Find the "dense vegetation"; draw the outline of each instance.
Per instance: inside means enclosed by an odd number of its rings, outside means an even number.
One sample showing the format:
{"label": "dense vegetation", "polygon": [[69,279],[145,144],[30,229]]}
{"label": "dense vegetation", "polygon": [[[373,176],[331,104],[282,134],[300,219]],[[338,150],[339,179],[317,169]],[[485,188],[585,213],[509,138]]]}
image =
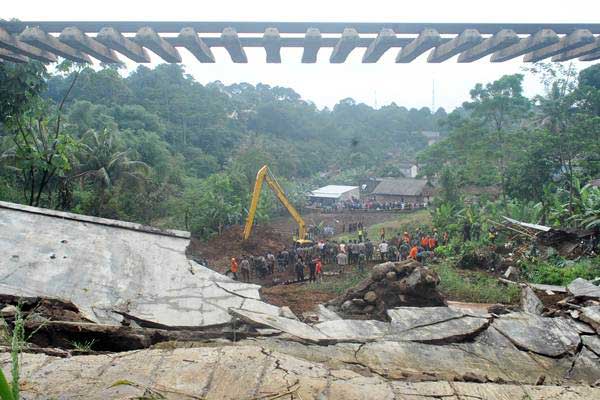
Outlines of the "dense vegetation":
{"label": "dense vegetation", "polygon": [[[116,69],[104,68],[98,71],[64,62],[55,73],[48,73],[41,64],[17,65],[3,62],[0,66],[0,123],[0,152],[3,162],[0,168],[0,199],[175,228],[190,229],[201,235],[211,234],[223,226],[243,219],[253,179],[260,166],[268,163],[295,202],[300,203],[308,186],[325,182],[350,183],[368,171],[376,174],[399,175],[395,162],[405,157],[409,159],[426,146],[426,138],[418,132],[433,129],[447,116],[442,108],[433,115],[427,107],[419,110],[390,105],[377,110],[349,99],[342,100],[332,109],[319,110],[313,103],[304,100],[291,89],[241,83],[229,86],[216,82],[203,86],[187,75],[179,65],[160,65],[153,70],[142,66],[125,77]],[[275,199],[266,193],[258,218],[265,218],[277,211]]]}
{"label": "dense vegetation", "polygon": [[[425,174],[439,177],[439,193],[432,215],[433,222],[440,230],[449,231],[453,239],[449,245],[436,249],[441,256],[470,255],[485,247],[505,247],[518,251],[520,238],[532,245],[517,261],[525,280],[541,283],[565,284],[577,277],[591,279],[600,275],[600,258],[592,251],[594,239],[582,244],[592,256],[569,260],[556,254],[540,254],[524,235],[502,235],[494,241],[487,231],[508,216],[522,221],[569,229],[596,231],[596,247],[600,228],[600,188],[587,183],[600,176],[600,65],[595,65],[579,72],[554,65],[538,64],[530,71],[541,77],[547,92],[532,99],[523,96],[522,74],[505,76],[491,83],[476,86],[471,92],[471,99],[449,115],[445,123],[449,131],[447,138],[423,151],[419,157],[425,168]],[[463,241],[463,229],[466,224],[477,228],[481,235],[467,243]]]}

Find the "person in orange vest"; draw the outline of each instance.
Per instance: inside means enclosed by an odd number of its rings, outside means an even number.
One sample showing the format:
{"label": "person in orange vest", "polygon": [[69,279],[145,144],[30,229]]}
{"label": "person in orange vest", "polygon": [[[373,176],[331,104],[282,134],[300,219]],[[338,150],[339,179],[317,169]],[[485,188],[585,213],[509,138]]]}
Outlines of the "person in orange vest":
{"label": "person in orange vest", "polygon": [[434,251],[437,246],[437,241],[435,237],[433,236],[429,238],[429,244],[428,242],[429,247],[429,251]]}
{"label": "person in orange vest", "polygon": [[235,280],[239,279],[238,278],[237,276],[238,268],[238,263],[236,259],[232,257],[231,261],[231,265],[230,269],[232,273]]}
{"label": "person in orange vest", "polygon": [[429,237],[426,235],[424,235],[421,239],[421,246],[426,250],[428,249],[429,243]]}
{"label": "person in orange vest", "polygon": [[418,248],[416,244],[411,248],[409,255],[409,258],[416,260],[418,252]]}

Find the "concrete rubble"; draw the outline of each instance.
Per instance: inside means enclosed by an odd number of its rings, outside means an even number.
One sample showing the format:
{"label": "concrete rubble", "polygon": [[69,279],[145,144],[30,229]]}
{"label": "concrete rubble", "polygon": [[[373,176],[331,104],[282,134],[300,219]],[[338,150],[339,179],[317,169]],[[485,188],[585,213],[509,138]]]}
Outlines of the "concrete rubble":
{"label": "concrete rubble", "polygon": [[[82,397],[93,399],[120,398],[282,399],[513,399],[585,399],[600,398],[600,310],[593,283],[578,280],[569,285],[567,297],[548,310],[529,287],[524,289],[523,311],[517,313],[499,305],[491,308],[447,306],[436,288],[439,280],[436,274],[415,261],[376,265],[370,277],[333,302],[315,309],[315,323],[305,323],[286,307],[277,307],[261,301],[257,286],[233,281],[185,258],[186,232],[165,232],[125,223],[0,203],[0,250],[9,256],[0,260],[0,312],[9,321],[15,317],[18,297],[25,317],[25,330],[33,335],[22,356],[22,391],[25,399],[68,398]],[[0,361],[5,374],[10,375],[10,347],[0,347]],[[94,340],[94,350],[85,355],[73,347],[73,342]]]}

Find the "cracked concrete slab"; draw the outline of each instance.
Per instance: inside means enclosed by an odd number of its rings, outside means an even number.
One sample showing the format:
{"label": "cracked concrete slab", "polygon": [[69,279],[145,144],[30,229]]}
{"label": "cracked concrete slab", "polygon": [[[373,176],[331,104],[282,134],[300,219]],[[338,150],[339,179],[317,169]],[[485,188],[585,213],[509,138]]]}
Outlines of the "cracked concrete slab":
{"label": "cracked concrete slab", "polygon": [[[412,382],[404,380],[391,380],[377,374],[367,376],[346,368],[332,368],[324,364],[300,358],[255,345],[241,345],[229,347],[209,347],[163,350],[142,350],[114,355],[77,356],[66,359],[43,355],[24,354],[22,361],[22,396],[29,399],[66,398],[106,399],[111,398],[133,398],[152,395],[158,398],[179,399],[200,398],[208,400],[223,399],[296,398],[307,400],[336,399],[354,400],[363,399],[474,399],[497,400],[530,398],[535,399],[550,398],[580,400],[600,397],[600,389],[587,386],[539,386],[445,381],[431,382]],[[10,354],[0,354],[0,365],[10,380]],[[128,384],[114,385],[125,380]]]}
{"label": "cracked concrete slab", "polygon": [[402,307],[388,310],[388,315],[391,319],[391,326],[388,337],[389,340],[405,340],[425,342],[452,342],[457,341],[474,336],[486,328],[489,324],[489,319],[481,317],[468,315],[465,312],[447,307]]}
{"label": "cracked concrete slab", "polygon": [[592,351],[598,355],[600,355],[600,336],[596,335],[583,335],[581,338],[583,343],[588,349]]}
{"label": "cracked concrete slab", "polygon": [[579,319],[587,323],[593,327],[598,334],[600,334],[600,306],[589,306],[581,309]]}
{"label": "cracked concrete slab", "polygon": [[229,311],[231,315],[252,326],[264,327],[276,329],[301,339],[315,343],[331,341],[333,339],[311,326],[297,320],[283,317],[240,309],[232,308]]}
{"label": "cracked concrete slab", "polygon": [[260,302],[259,286],[237,282],[187,259],[185,253],[189,240],[189,232],[167,231],[135,224],[0,202],[0,253],[7,256],[0,258],[0,293],[15,296],[60,298],[73,302],[85,317],[93,322],[118,325],[124,314],[142,325],[164,327],[200,327],[224,324],[232,321],[227,308],[245,307],[267,313],[277,313],[274,306]]}
{"label": "cracked concrete slab", "polygon": [[558,357],[568,353],[574,353],[579,345],[580,339],[578,332],[570,325],[558,319],[543,317],[527,313],[511,313],[494,320],[492,326],[502,333],[518,347],[525,350],[552,357]]}
{"label": "cracked concrete slab", "polygon": [[586,280],[582,278],[577,278],[570,283],[567,287],[568,292],[577,298],[585,299],[589,299],[600,300],[600,287],[597,286]]}
{"label": "cracked concrete slab", "polygon": [[327,321],[314,325],[314,327],[327,336],[337,340],[358,341],[370,341],[384,338],[389,332],[390,324],[374,320],[335,320],[331,321]]}

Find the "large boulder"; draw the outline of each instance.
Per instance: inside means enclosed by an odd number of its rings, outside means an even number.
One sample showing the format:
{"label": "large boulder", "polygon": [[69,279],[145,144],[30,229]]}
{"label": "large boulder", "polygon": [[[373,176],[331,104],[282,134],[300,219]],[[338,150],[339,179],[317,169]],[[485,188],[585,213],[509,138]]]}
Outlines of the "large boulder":
{"label": "large boulder", "polygon": [[446,306],[445,301],[437,289],[440,280],[438,274],[412,259],[399,262],[390,262],[379,264],[374,267],[370,276],[354,287],[349,289],[345,294],[331,301],[330,305],[336,308],[345,318],[388,320],[387,310],[395,307],[410,306],[426,307],[431,306]]}

